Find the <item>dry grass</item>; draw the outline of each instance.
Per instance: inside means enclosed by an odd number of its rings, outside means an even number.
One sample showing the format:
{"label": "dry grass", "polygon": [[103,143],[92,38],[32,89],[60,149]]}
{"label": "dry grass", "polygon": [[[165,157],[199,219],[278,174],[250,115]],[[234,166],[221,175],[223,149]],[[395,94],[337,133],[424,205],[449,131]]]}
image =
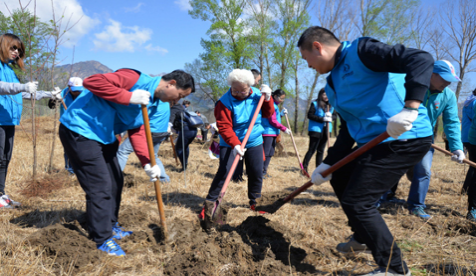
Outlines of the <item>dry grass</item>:
{"label": "dry grass", "polygon": [[[7,191],[12,198],[23,203],[23,208],[14,211],[0,210],[0,275],[162,275],[169,260],[184,252],[177,252],[174,246],[164,251],[156,251],[144,243],[129,244],[127,258],[109,257],[74,268],[76,260],[72,257],[69,263],[58,263],[55,256],[46,253],[43,247],[30,242],[32,236],[39,236],[45,228],[72,221],[85,211],[84,194],[74,177],[66,177],[60,173],[55,176],[63,182],[42,197],[21,194],[31,181],[32,150],[28,135],[18,126],[13,154],[7,181]],[[435,153],[433,165],[433,176],[427,198],[428,212],[434,217],[426,222],[409,215],[402,205],[385,208],[383,216],[403,251],[405,259],[415,275],[473,275],[476,249],[475,244],[476,225],[465,220],[467,197],[459,194],[467,167],[454,163],[440,153]],[[283,207],[274,215],[263,215],[270,221],[281,224],[288,233],[298,233],[286,236],[292,246],[306,250],[305,262],[315,267],[319,274],[347,275],[368,272],[374,267],[370,255],[361,255],[356,258],[348,259],[338,254],[334,247],[345,240],[351,233],[345,216],[328,183],[313,189],[311,194],[299,196],[294,202]],[[218,166],[218,161],[209,159],[205,148],[201,149],[201,145],[193,144],[190,156],[190,165],[185,180],[182,172],[178,174],[172,154],[161,158],[172,181],[162,187],[168,224],[178,220],[194,222]],[[131,155],[125,172],[130,175],[130,187],[124,190],[121,212],[134,214],[139,222],[129,226],[136,232],[160,224],[153,186],[138,165],[137,157]],[[269,173],[272,177],[264,181],[263,194],[295,189],[307,181],[300,174],[295,156],[273,158],[270,165]],[[231,183],[225,200],[234,205],[228,215],[228,223],[234,227],[240,225],[246,218],[255,214],[247,209],[247,185]],[[52,120],[48,118],[42,118],[42,135],[38,143],[40,176],[52,179],[46,173],[50,153]],[[55,167],[60,170],[64,165],[62,145],[57,137],[55,152]],[[267,275],[263,267],[271,258],[267,250],[264,260],[251,263],[261,275]],[[401,198],[407,198],[410,182],[403,177],[397,195]],[[302,157],[307,149],[307,137],[297,137],[297,144]],[[209,271],[209,275],[224,275],[230,265],[222,263],[220,269]],[[290,137],[284,136],[285,152],[293,152]],[[292,266],[281,274],[301,275]],[[161,146],[161,152],[170,153],[170,144],[166,143]],[[314,168],[313,159],[309,168]],[[175,240],[176,245],[182,240]]]}

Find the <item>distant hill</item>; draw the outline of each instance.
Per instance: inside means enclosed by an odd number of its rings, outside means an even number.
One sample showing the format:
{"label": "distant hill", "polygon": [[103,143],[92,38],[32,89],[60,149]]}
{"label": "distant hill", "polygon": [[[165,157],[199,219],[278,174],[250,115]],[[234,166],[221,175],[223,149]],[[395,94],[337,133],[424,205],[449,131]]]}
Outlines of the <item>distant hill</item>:
{"label": "distant hill", "polygon": [[71,72],[71,77],[79,77],[83,79],[92,75],[100,73],[108,73],[113,72],[113,70],[97,61],[87,61],[83,62],[74,63],[73,65],[69,64],[58,66],[56,68],[55,76],[54,78],[57,85],[62,88],[66,86]]}

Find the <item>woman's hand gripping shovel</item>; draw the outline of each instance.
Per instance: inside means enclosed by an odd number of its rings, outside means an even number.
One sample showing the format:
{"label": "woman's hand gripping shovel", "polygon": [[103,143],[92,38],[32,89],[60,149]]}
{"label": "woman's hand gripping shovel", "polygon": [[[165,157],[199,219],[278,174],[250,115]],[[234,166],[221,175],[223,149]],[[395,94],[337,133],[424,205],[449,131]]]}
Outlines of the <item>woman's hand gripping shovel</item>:
{"label": "woman's hand gripping shovel", "polygon": [[[291,137],[295,151],[300,167],[303,174],[309,178],[310,178],[310,176],[306,170],[304,168],[300,158],[296,144],[292,132],[291,133]],[[290,125],[289,120],[286,112],[285,115],[284,113],[288,126],[289,130],[290,129]]]}
{"label": "woman's hand gripping shovel", "polygon": [[[223,186],[220,192],[218,199],[214,203],[210,218],[206,213],[205,216],[205,224],[207,229],[213,224],[224,224],[226,219],[224,211],[222,208],[221,204],[226,192],[229,183],[233,175],[237,165],[240,159],[240,155],[237,154],[228,173]],[[259,101],[251,121],[245,136],[242,142],[241,146],[241,150],[244,150],[255,123],[258,115],[260,111],[266,95],[262,95]]]}
{"label": "woman's hand gripping shovel", "polygon": [[[154,147],[153,149],[153,144],[148,114],[147,107],[148,106],[142,105],[142,112],[145,129],[148,148],[150,160],[150,163],[152,167],[156,165]],[[155,189],[157,201],[158,208],[160,216],[160,222],[163,229],[164,235],[167,240],[168,236],[168,232],[166,224],[164,209],[161,192],[160,184],[158,178],[155,182]]]}
{"label": "woman's hand gripping shovel", "polygon": [[[356,150],[345,157],[323,172],[321,174],[324,179],[326,177],[364,153],[389,137],[389,133],[385,132],[375,138]],[[285,204],[291,200],[314,184],[310,181],[309,181],[282,200],[281,198],[272,204],[267,206],[262,206],[258,209],[269,213],[274,213]]]}
{"label": "woman's hand gripping shovel", "polygon": [[[434,144],[433,144],[430,146],[437,150],[449,156],[453,156],[454,154]],[[463,162],[475,168],[476,168],[476,163],[473,162],[469,160],[465,159],[463,159]]]}

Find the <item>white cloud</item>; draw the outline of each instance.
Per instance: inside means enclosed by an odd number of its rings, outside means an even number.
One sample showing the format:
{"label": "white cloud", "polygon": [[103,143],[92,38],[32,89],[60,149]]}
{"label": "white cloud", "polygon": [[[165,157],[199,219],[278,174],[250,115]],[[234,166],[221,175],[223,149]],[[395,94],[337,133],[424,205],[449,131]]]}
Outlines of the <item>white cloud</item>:
{"label": "white cloud", "polygon": [[[82,7],[77,0],[54,0],[53,4],[55,13],[56,20],[59,20],[63,14],[64,16],[61,26],[64,31],[69,20],[69,28],[74,24],[76,24],[63,36],[64,42],[63,46],[69,47],[73,46],[96,25],[100,23],[100,21],[87,16],[84,12]],[[53,13],[51,0],[36,0],[36,14],[43,22],[48,21],[53,19]],[[20,8],[19,0],[6,0],[0,6],[0,11],[6,16],[10,16],[9,9],[12,13],[16,9]],[[30,4],[27,8],[33,13],[34,7],[34,0]],[[28,0],[22,0],[22,5],[25,6],[31,1]],[[8,6],[8,10],[5,5],[5,3]]]}
{"label": "white cloud", "polygon": [[188,11],[191,10],[192,7],[191,6],[189,0],[177,0],[173,2],[175,3],[175,4],[179,6],[180,10],[184,11]]}
{"label": "white cloud", "polygon": [[145,4],[141,2],[139,3],[134,7],[130,8],[125,7],[127,8],[124,8],[125,12],[129,12],[138,13],[140,10],[141,6],[145,5]]}
{"label": "white cloud", "polygon": [[119,22],[114,20],[110,20],[110,25],[106,26],[103,32],[95,34],[96,39],[92,40],[95,46],[95,50],[101,50],[109,52],[134,52],[140,48],[145,50],[158,52],[164,54],[168,52],[166,49],[157,46],[153,47],[151,43],[145,46],[141,46],[151,39],[152,33],[153,33],[151,29],[143,28],[136,26],[130,27],[124,26]]}

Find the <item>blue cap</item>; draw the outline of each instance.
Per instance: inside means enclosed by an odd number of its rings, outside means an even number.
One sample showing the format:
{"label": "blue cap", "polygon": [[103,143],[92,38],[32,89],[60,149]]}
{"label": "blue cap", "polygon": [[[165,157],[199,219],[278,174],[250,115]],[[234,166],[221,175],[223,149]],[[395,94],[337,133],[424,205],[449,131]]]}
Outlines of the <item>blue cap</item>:
{"label": "blue cap", "polygon": [[461,80],[456,74],[453,66],[449,61],[445,60],[439,60],[434,63],[434,67],[433,72],[438,74],[445,80],[449,82],[460,82]]}

